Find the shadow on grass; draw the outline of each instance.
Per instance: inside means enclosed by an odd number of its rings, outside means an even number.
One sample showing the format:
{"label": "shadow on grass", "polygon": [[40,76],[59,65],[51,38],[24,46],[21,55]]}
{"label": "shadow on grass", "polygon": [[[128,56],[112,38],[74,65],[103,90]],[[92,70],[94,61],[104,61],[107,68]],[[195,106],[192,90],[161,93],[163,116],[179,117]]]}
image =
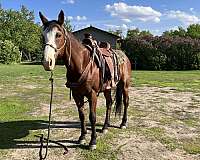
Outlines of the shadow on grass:
{"label": "shadow on grass", "polygon": [[[43,130],[48,128],[48,121],[38,120],[24,120],[22,121],[21,121],[0,122],[0,149],[11,149],[32,148],[38,148],[40,147],[40,143],[39,138],[33,138],[31,139],[36,139],[35,141],[31,140],[21,140],[19,139],[24,138],[29,135],[31,130]],[[76,128],[80,128],[80,122],[74,121],[52,121],[51,124],[51,128]],[[54,142],[56,142],[66,144],[68,148],[74,148],[89,149],[88,145],[79,145],[77,140],[58,140]],[[61,148],[61,147],[52,143],[51,142],[49,148]],[[96,131],[101,133],[103,131],[97,127]],[[87,125],[87,130],[91,130],[91,126],[90,128],[88,123]],[[95,125],[98,127],[103,127],[103,125],[99,124]],[[114,127],[115,129],[115,126],[111,126],[109,127]]]}
{"label": "shadow on grass", "polygon": [[[43,130],[48,128],[48,121],[38,120],[24,120],[22,121],[21,121],[0,122],[0,149],[11,149],[32,148],[39,148],[40,146],[39,138],[34,138],[36,139],[35,141],[31,140],[21,140],[19,139],[24,138],[29,135],[31,130]],[[74,121],[52,121],[51,124],[51,128],[76,128],[80,128],[80,122]],[[57,140],[56,142],[67,144],[68,149],[69,148],[75,148],[88,149],[90,148],[86,145],[79,145],[77,141],[78,140]],[[62,147],[50,143],[49,149],[50,148],[60,148]],[[97,128],[96,131],[101,133],[102,131],[103,130]],[[90,128],[88,123],[87,125],[87,130],[91,130],[91,126]],[[99,127],[103,127],[100,123],[95,126]],[[114,127],[115,129],[115,126],[111,126],[109,127]]]}
{"label": "shadow on grass", "polygon": [[[24,138],[30,134],[30,130],[40,130],[47,129],[48,127],[48,121],[38,120],[26,120],[22,121],[16,121],[4,122],[0,122],[0,149],[7,149],[30,148],[39,148],[40,145],[39,138],[35,138],[38,139],[35,141],[31,141],[21,140],[19,139]],[[57,121],[52,121],[51,129],[52,128],[80,128],[80,122],[69,121],[65,122]],[[77,141],[69,140],[60,140],[57,142],[65,143],[78,144]],[[59,147],[59,146],[50,145],[50,147],[60,148]]]}

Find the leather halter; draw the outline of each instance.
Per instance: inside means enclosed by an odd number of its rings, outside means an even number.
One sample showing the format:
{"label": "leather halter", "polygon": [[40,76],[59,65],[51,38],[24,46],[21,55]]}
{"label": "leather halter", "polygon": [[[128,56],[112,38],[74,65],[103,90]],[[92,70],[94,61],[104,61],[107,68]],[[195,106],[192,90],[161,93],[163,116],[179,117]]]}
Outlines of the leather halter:
{"label": "leather halter", "polygon": [[63,46],[64,47],[66,43],[66,39],[64,38],[65,41],[64,41],[63,45],[59,48],[55,48],[52,44],[46,43],[44,44],[45,48],[47,46],[49,46],[55,50],[55,52],[57,52],[61,50],[62,48],[63,50]]}
{"label": "leather halter", "polygon": [[68,66],[70,66],[71,56],[71,42],[69,37],[66,33],[66,29],[63,27],[61,27],[63,31],[62,33],[64,36],[64,41],[63,45],[59,48],[54,47],[53,45],[48,43],[44,43],[45,48],[47,46],[49,46],[54,49],[56,53],[63,49],[65,47],[67,39],[69,40],[69,53]]}

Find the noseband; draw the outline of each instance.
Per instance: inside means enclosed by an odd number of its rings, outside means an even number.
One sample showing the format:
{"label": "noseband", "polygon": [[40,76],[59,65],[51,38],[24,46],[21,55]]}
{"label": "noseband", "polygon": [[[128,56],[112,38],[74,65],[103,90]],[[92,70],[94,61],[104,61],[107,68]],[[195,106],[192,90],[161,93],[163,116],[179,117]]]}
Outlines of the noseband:
{"label": "noseband", "polygon": [[61,50],[61,48],[62,50],[66,43],[66,37],[67,39],[66,32],[66,31],[64,27],[62,27],[62,28],[64,32],[63,35],[64,33],[64,41],[63,45],[59,48],[54,47],[53,45],[48,43],[44,43],[45,48],[47,46],[49,46],[55,50],[55,52],[57,52]]}

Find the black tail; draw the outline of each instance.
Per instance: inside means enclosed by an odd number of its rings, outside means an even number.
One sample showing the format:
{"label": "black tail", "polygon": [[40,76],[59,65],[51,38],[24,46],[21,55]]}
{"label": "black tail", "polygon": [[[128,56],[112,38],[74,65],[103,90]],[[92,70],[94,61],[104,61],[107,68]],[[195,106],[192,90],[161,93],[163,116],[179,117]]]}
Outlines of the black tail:
{"label": "black tail", "polygon": [[119,82],[117,85],[115,99],[116,99],[115,106],[115,117],[117,115],[121,116],[122,106],[122,99],[123,87],[122,83]]}

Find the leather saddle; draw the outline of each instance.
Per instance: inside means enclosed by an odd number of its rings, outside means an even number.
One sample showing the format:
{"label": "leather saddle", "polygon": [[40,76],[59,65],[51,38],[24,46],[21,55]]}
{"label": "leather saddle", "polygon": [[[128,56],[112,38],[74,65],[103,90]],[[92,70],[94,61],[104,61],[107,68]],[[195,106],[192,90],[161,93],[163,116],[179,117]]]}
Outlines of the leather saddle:
{"label": "leather saddle", "polygon": [[101,77],[102,87],[104,83],[112,79],[116,82],[119,80],[119,69],[117,57],[115,52],[113,52],[111,48],[109,43],[107,42],[100,42],[100,43],[98,46],[93,40],[89,38],[84,38],[86,39],[83,39],[82,43],[90,52],[92,57],[93,55],[94,59],[94,60],[99,68],[100,68],[101,72]]}

